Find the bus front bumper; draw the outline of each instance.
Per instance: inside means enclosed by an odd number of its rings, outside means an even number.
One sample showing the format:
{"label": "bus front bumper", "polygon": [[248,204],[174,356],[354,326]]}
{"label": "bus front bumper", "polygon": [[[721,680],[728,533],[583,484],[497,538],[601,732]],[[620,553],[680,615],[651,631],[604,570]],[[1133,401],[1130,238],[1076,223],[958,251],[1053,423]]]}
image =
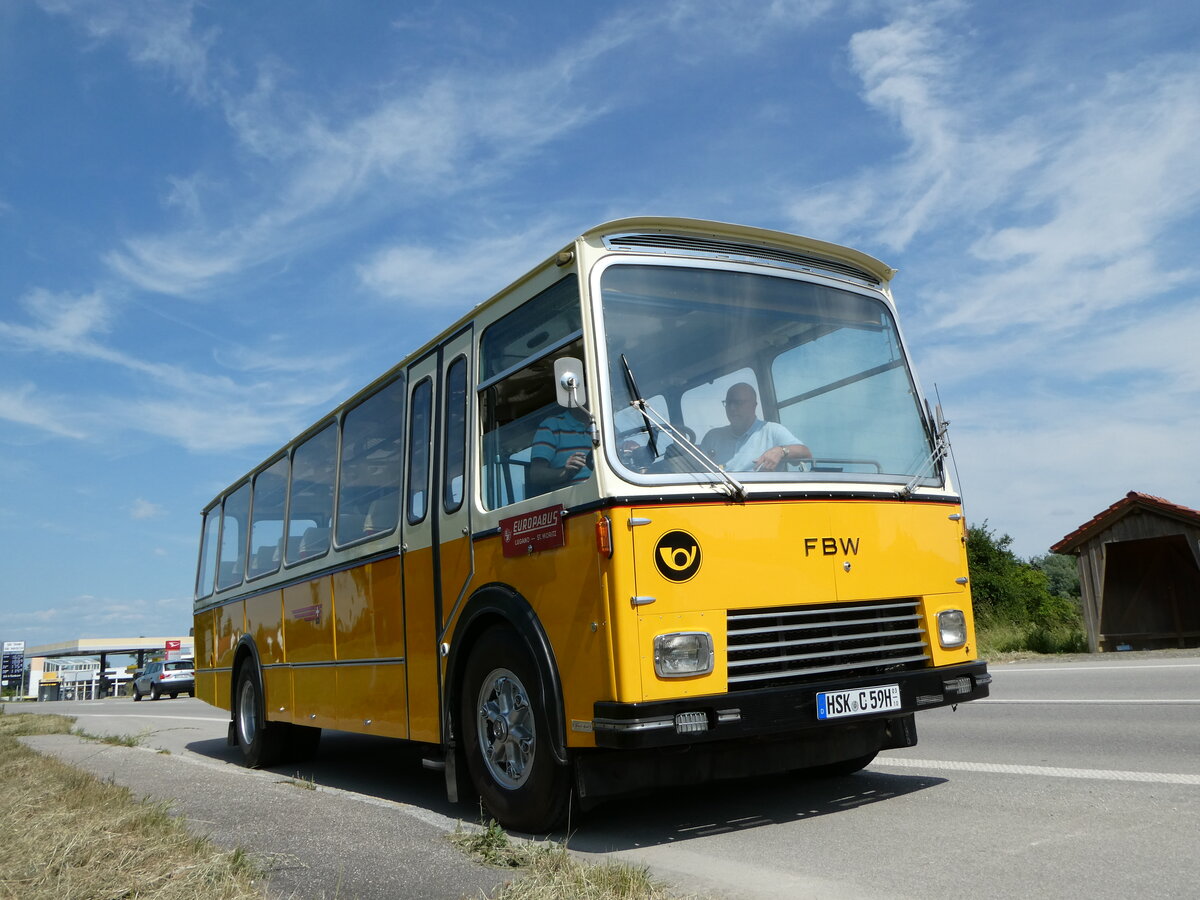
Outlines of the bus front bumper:
{"label": "bus front bumper", "polygon": [[[883,674],[864,678],[838,680],[690,698],[639,703],[597,702],[594,706],[593,728],[597,747],[628,750],[676,746],[757,736],[769,736],[848,726],[871,721],[899,719],[919,711],[988,697],[991,677],[983,660],[966,664]],[[891,685],[899,688],[899,705],[892,703],[880,712],[847,712],[845,707],[833,710],[828,702],[819,705],[819,696],[845,691],[862,692],[862,698],[885,697]],[[873,689],[886,689],[884,694],[868,694]]]}

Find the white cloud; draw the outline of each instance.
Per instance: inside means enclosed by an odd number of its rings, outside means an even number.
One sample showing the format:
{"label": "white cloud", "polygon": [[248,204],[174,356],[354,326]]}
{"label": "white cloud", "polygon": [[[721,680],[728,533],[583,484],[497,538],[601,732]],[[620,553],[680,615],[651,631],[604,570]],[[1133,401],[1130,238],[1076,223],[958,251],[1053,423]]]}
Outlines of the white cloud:
{"label": "white cloud", "polygon": [[1038,553],[1130,490],[1148,491],[1186,505],[1200,505],[1194,486],[1195,442],[1185,436],[1200,434],[1200,356],[1192,346],[1200,328],[1200,297],[1194,296],[1195,265],[1177,237],[1195,226],[1200,195],[1200,65],[1186,56],[1124,57],[1110,69],[1071,73],[1042,51],[996,57],[982,52],[955,4],[896,5],[896,20],[852,39],[849,57],[865,104],[894,126],[901,145],[894,157],[793,197],[790,209],[801,231],[832,234],[862,246],[889,246],[915,262],[900,288],[910,336],[914,335],[927,386],[936,379],[943,390],[971,517],[1014,535],[1021,555]]}
{"label": "white cloud", "polygon": [[216,280],[326,241],[396,209],[463,193],[508,175],[513,165],[606,111],[603,102],[581,102],[573,84],[591,61],[632,37],[603,32],[536,66],[499,73],[468,71],[435,73],[427,80],[384,97],[375,108],[343,122],[307,104],[289,99],[273,77],[261,78],[255,90],[244,97],[226,95],[227,118],[238,141],[270,165],[258,172],[244,172],[262,184],[239,207],[231,208],[212,227],[193,214],[202,206],[198,179],[174,179],[170,202],[192,213],[190,224],[177,230],[129,238],[106,258],[113,270],[143,290],[182,295],[198,292]]}
{"label": "white cloud", "polygon": [[556,243],[563,243],[566,230],[557,219],[542,219],[526,231],[491,236],[465,235],[454,241],[436,246],[406,243],[394,245],[375,252],[357,271],[365,288],[384,297],[400,300],[409,306],[433,307],[464,302],[480,302],[487,297],[480,291],[494,291],[543,260]]}
{"label": "white cloud", "polygon": [[19,635],[29,646],[78,639],[95,639],[152,635],[186,634],[191,625],[191,603],[176,599],[167,601],[147,602],[139,600],[80,595],[32,609],[6,611],[5,624],[10,633]]}
{"label": "white cloud", "polygon": [[68,16],[74,20],[96,41],[116,40],[125,45],[131,59],[136,63],[164,70],[194,97],[200,99],[207,97],[208,51],[216,35],[212,32],[196,33],[193,20],[194,3],[181,1],[164,4],[148,0],[126,0],[120,4],[103,0],[38,0],[40,6],[49,13]]}
{"label": "white cloud", "polygon": [[309,412],[340,398],[347,386],[344,377],[321,378],[315,391],[309,379],[299,384],[293,376],[298,371],[327,373],[347,357],[345,353],[307,364],[272,351],[260,355],[248,348],[235,347],[217,355],[235,363],[240,371],[257,373],[250,380],[139,358],[101,340],[117,321],[110,304],[98,292],[77,297],[38,290],[28,295],[21,303],[29,313],[30,323],[0,322],[0,339],[20,349],[71,357],[80,363],[107,365],[136,376],[136,392],[126,396],[99,393],[81,387],[68,394],[46,395],[30,383],[0,392],[0,417],[69,438],[112,436],[125,431],[157,435],[193,450],[229,450],[265,443],[280,443],[307,423]]}
{"label": "white cloud", "polygon": [[130,511],[131,517],[135,519],[148,519],[163,516],[164,512],[163,508],[159,505],[141,498],[136,498],[131,506]]}
{"label": "white cloud", "polygon": [[13,388],[0,388],[0,419],[33,428],[55,436],[74,439],[84,439],[87,433],[69,424],[75,417],[62,410],[57,402],[41,399],[34,385],[24,384]]}

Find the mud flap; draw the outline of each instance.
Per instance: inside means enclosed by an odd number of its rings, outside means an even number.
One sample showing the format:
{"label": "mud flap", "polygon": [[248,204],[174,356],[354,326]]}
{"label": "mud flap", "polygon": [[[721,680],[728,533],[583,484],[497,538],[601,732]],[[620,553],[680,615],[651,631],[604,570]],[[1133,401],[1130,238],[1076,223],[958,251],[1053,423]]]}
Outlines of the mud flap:
{"label": "mud flap", "polygon": [[898,749],[916,746],[918,741],[914,713],[887,720],[883,742],[879,749],[883,750]]}

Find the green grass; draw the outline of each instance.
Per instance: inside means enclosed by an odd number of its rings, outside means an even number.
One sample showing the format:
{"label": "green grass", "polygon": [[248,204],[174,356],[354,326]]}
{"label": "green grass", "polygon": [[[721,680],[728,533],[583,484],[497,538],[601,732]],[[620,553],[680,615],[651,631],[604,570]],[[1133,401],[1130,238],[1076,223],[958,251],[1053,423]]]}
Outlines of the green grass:
{"label": "green grass", "polygon": [[519,870],[519,874],[501,888],[492,900],[671,900],[678,896],[669,892],[666,886],[650,878],[647,868],[618,863],[589,864],[572,856],[565,845],[552,842],[513,841],[496,822],[491,821],[480,832],[466,832],[461,827],[449,838],[455,845],[481,862],[498,868]]}
{"label": "green grass", "polygon": [[982,659],[1013,652],[1028,652],[1046,654],[1085,653],[1089,650],[1086,634],[1082,628],[1073,625],[1039,626],[1034,624],[998,620],[977,622],[976,627],[978,652]]}

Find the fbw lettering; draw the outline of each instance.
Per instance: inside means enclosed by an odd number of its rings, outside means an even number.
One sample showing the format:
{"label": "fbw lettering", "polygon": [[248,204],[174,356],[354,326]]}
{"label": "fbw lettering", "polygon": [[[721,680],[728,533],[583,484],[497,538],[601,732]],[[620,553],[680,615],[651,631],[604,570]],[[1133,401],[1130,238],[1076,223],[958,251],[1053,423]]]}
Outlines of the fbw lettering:
{"label": "fbw lettering", "polygon": [[816,553],[827,556],[838,555],[857,555],[861,538],[808,537],[804,539],[804,548],[806,557]]}

